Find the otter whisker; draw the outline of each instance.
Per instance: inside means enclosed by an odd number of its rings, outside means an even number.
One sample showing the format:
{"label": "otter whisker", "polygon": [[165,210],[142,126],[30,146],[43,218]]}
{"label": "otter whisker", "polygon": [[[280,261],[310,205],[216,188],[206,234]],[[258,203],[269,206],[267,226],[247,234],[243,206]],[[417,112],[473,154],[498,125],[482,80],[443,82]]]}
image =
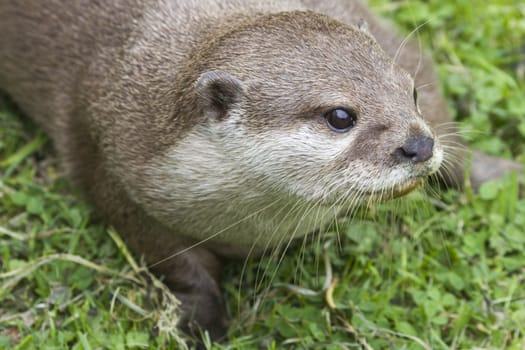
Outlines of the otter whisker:
{"label": "otter whisker", "polygon": [[152,268],[167,261],[187,252],[215,238],[226,231],[236,226],[240,223],[246,221],[251,218],[257,215],[261,212],[269,208],[279,201],[275,199],[275,201],[257,211],[252,213],[220,230],[204,239],[200,240],[193,244],[181,250],[176,252],[169,256],[165,257],[154,263],[148,265],[148,268]]}
{"label": "otter whisker", "polygon": [[409,33],[407,34],[398,47],[393,57],[392,64],[396,64],[398,60],[401,52],[407,44],[412,35],[416,33],[423,27],[430,22],[434,18],[429,18],[429,19],[420,24]]}

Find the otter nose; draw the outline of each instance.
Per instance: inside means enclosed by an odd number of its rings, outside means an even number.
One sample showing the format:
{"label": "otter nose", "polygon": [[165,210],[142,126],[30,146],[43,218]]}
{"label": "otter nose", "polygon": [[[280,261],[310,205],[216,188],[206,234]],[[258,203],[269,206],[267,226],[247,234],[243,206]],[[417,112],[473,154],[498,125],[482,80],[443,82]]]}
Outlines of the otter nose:
{"label": "otter nose", "polygon": [[420,136],[418,137],[410,137],[403,146],[396,149],[394,153],[395,155],[400,161],[417,163],[424,162],[431,158],[433,154],[433,150],[434,142],[433,138],[425,136]]}

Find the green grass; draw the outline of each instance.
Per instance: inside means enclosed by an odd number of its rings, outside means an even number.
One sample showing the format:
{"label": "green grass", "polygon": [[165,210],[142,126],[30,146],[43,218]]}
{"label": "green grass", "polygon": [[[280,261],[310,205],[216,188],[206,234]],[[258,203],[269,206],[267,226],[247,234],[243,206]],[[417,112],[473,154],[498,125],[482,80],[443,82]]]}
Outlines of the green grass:
{"label": "green grass", "polygon": [[[226,267],[223,284],[233,321],[229,343],[213,347],[219,349],[525,349],[525,240],[525,201],[517,199],[517,178],[510,178],[485,185],[480,193],[445,191],[437,199],[418,193],[340,222],[309,242],[301,242],[282,259],[280,255]],[[13,106],[0,99],[0,349],[170,349],[181,343],[173,332],[173,302],[159,284],[138,267],[116,237],[95,216],[62,175],[46,137],[19,117]],[[525,77],[517,62],[525,62],[525,6],[522,1],[428,1],[424,2],[373,0],[375,10],[396,20],[405,33],[430,19],[418,34],[425,47],[432,49],[450,106],[471,144],[489,153],[511,157],[525,163]]]}

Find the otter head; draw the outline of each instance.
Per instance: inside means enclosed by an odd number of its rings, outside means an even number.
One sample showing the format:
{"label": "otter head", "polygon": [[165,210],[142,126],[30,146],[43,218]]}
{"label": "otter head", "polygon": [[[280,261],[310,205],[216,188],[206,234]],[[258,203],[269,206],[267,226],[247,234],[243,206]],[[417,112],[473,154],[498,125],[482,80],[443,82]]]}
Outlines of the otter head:
{"label": "otter head", "polygon": [[346,26],[321,15],[305,12],[294,12],[263,17],[253,24],[224,38],[219,49],[212,56],[213,68],[220,69],[204,72],[199,78],[196,87],[204,113],[211,118],[218,135],[224,135],[224,147],[239,157],[239,165],[249,171],[246,175],[308,201],[324,200],[341,202],[367,200],[371,197],[388,198],[406,193],[439,167],[443,156],[439,142],[422,117],[418,107],[417,94],[412,77],[397,66],[382,50],[369,34],[357,28]]}
{"label": "otter head", "polygon": [[[393,62],[366,31],[342,24],[324,16],[308,12],[290,12],[257,17],[229,30],[206,47],[206,62],[193,86],[197,102],[196,110],[205,119],[194,127],[165,161],[179,182],[170,192],[179,206],[192,197],[193,214],[205,221],[219,215],[231,216],[231,224],[254,213],[254,230],[280,218],[275,209],[266,217],[256,211],[275,204],[292,208],[316,207],[312,215],[328,215],[333,219],[333,208],[352,208],[360,203],[395,197],[407,193],[439,168],[444,154],[439,141],[423,119],[418,108],[416,89],[412,77]],[[297,223],[307,216],[303,210],[302,215],[292,216]],[[207,215],[197,213],[209,203]],[[187,182],[191,189],[185,190],[182,183]],[[320,207],[329,209],[319,214]]]}

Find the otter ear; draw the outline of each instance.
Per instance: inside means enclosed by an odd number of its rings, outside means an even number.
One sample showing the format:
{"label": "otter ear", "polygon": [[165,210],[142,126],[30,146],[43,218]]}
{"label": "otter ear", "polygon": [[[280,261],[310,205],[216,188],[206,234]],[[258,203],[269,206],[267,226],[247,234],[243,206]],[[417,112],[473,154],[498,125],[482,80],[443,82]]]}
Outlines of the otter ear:
{"label": "otter ear", "polygon": [[228,73],[220,70],[213,70],[204,73],[197,79],[195,86],[198,97],[198,102],[205,114],[212,118],[217,119],[224,118],[231,106],[236,103],[241,101],[245,92],[244,85],[240,80]]}

